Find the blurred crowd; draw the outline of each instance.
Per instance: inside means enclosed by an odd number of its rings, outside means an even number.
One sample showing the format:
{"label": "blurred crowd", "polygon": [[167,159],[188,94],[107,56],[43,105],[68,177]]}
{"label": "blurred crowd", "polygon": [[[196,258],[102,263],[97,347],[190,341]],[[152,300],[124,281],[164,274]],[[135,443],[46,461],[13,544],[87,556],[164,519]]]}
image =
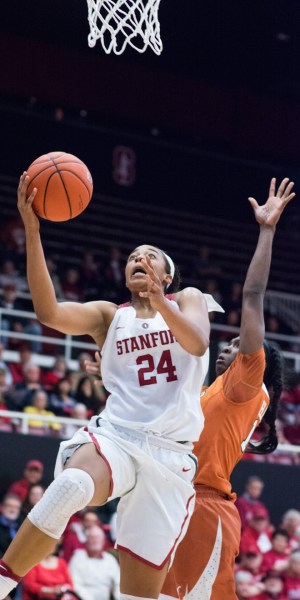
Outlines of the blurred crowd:
{"label": "blurred crowd", "polygon": [[61,423],[55,418],[45,422],[41,417],[71,417],[75,419],[87,420],[93,415],[101,412],[105,406],[107,394],[103,386],[94,384],[94,377],[87,375],[84,365],[85,359],[92,360],[92,356],[84,352],[78,356],[78,370],[72,371],[68,369],[66,359],[62,356],[53,357],[53,367],[46,370],[37,365],[33,361],[33,352],[29,346],[23,345],[19,351],[19,362],[8,363],[3,361],[1,354],[4,348],[0,346],[0,410],[4,410],[8,414],[0,417],[0,431],[21,431],[21,425],[20,420],[9,416],[10,411],[24,412],[33,416],[28,421],[28,432],[37,435],[47,435],[66,438],[70,438],[80,425]]}
{"label": "blurred crowd", "polygon": [[[81,598],[81,600],[119,600],[119,572],[118,555],[114,547],[116,535],[116,511],[118,500],[99,508],[88,507],[71,518],[65,531],[52,554],[31,570],[18,588],[14,596],[15,600],[38,600],[44,598]],[[261,499],[264,488],[264,482],[260,477],[253,475],[246,482],[245,488],[236,503],[241,519],[241,537],[240,552],[235,565],[236,592],[239,600],[251,599],[256,600],[297,600],[300,596],[300,507],[292,507],[283,514],[277,523],[272,522],[268,508]],[[23,475],[19,480],[11,482],[2,499],[0,518],[0,559],[25,517],[42,495],[45,489],[43,482],[43,465],[39,460],[33,459],[25,463]]]}

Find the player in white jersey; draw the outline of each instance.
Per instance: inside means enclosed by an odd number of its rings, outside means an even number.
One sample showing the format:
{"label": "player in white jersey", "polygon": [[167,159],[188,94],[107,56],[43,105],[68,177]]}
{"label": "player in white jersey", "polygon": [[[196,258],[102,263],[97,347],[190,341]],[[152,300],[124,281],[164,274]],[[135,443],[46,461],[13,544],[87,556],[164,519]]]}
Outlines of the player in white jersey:
{"label": "player in white jersey", "polygon": [[[27,199],[28,176],[25,172],[21,177],[18,192],[18,207],[25,226],[27,250],[27,275],[35,311],[41,322],[64,333],[76,335],[87,334],[93,337],[103,354],[102,368],[104,383],[110,394],[105,411],[92,419],[88,427],[76,433],[70,442],[62,442],[56,465],[56,477],[41,500],[29,514],[0,563],[0,598],[4,598],[23,575],[50,553],[63,532],[71,515],[88,504],[99,505],[114,497],[121,497],[118,509],[117,535],[121,572],[121,600],[136,598],[157,598],[177,545],[185,533],[194,505],[194,492],[192,481],[195,474],[195,458],[191,453],[193,440],[198,439],[203,423],[198,396],[208,365],[209,324],[207,300],[197,289],[188,288],[174,294],[171,300],[164,293],[174,279],[175,269],[173,260],[157,247],[145,245],[139,247],[129,256],[126,268],[126,284],[131,293],[131,305],[121,308],[110,302],[100,301],[82,304],[69,302],[58,303],[46,265],[39,232],[39,222],[32,209],[35,189]],[[221,310],[211,298],[212,310]]]}

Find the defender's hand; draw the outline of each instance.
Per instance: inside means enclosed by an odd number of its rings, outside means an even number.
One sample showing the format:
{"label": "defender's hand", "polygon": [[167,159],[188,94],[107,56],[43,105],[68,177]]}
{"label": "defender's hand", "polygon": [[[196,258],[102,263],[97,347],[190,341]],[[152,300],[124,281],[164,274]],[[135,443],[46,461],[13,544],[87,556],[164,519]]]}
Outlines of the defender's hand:
{"label": "defender's hand", "polygon": [[256,220],[262,226],[275,227],[279,220],[283,211],[288,203],[295,197],[295,193],[291,191],[294,185],[294,181],[289,183],[289,178],[285,178],[284,177],[276,193],[276,178],[272,178],[269,190],[269,196],[266,203],[263,205],[259,206],[256,200],[251,197],[248,199],[253,209]]}

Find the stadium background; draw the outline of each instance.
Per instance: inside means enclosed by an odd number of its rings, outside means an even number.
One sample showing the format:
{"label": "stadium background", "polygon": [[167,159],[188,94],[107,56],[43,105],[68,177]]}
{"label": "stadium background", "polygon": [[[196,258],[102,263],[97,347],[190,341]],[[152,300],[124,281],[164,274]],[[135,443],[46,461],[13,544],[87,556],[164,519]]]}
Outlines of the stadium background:
{"label": "stadium background", "polygon": [[[148,206],[161,206],[253,225],[253,217],[246,201],[249,194],[264,201],[271,176],[295,178],[298,194],[300,113],[300,41],[296,26],[300,21],[300,6],[297,0],[211,1],[162,0],[160,16],[164,49],[161,58],[148,53],[140,55],[129,49],[122,57],[106,56],[98,44],[92,51],[87,44],[88,26],[85,0],[23,0],[11,0],[0,7],[0,136],[0,173],[15,179],[39,155],[52,150],[63,150],[76,154],[87,163],[93,175],[96,193],[111,196],[138,203],[146,221]],[[273,465],[255,465],[255,472],[270,482],[268,498],[264,498],[274,520],[291,505],[294,492],[288,484],[288,479],[293,480],[296,468]],[[135,157],[135,178],[130,185],[118,182],[113,177],[114,148],[122,146],[133,150]],[[298,255],[298,235],[300,226],[300,208],[297,200],[282,219],[281,227],[291,254]],[[2,433],[0,440],[6,450],[2,455],[3,464],[2,485],[22,474],[17,455],[10,445],[10,435]],[[51,475],[56,440],[39,440],[48,480]],[[233,479],[237,492],[241,491],[247,475],[254,467],[244,462],[237,469]],[[23,460],[32,456],[35,439],[29,437],[22,451]]]}

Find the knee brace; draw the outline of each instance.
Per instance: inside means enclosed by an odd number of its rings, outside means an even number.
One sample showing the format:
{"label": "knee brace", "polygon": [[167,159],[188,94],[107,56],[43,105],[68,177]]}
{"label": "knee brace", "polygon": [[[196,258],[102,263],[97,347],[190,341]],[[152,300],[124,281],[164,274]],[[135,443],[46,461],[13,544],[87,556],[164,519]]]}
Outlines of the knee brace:
{"label": "knee brace", "polygon": [[60,538],[71,516],[76,512],[83,509],[90,501],[94,494],[94,482],[90,475],[81,469],[73,468],[66,468],[51,484],[45,492],[42,498],[33,508],[28,515],[28,518],[36,527],[49,536],[55,539]]}

